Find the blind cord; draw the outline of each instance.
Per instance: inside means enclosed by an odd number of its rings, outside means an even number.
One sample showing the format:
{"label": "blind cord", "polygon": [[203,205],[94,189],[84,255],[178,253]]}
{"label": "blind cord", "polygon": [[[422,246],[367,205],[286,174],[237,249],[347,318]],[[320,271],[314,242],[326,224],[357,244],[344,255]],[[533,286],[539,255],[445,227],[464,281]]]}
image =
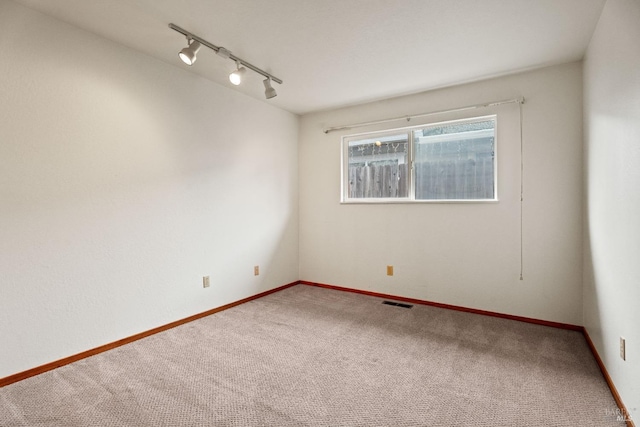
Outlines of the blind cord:
{"label": "blind cord", "polygon": [[523,194],[524,187],[523,183],[524,171],[524,165],[523,136],[523,118],[522,105],[524,102],[524,98],[522,102],[518,103],[519,107],[519,115],[520,137],[520,275],[519,280],[522,281],[523,279],[523,271],[524,267],[523,256]]}

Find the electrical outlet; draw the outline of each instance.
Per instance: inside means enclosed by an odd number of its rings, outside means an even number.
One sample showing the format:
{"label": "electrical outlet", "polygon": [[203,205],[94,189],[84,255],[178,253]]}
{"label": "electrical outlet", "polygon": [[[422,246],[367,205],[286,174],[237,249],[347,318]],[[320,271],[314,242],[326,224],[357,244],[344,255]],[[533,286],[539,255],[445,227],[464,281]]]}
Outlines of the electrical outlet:
{"label": "electrical outlet", "polygon": [[259,275],[259,266],[255,265],[257,266],[254,266],[254,275],[257,276]]}
{"label": "electrical outlet", "polygon": [[203,279],[203,288],[208,288],[210,285],[210,277],[208,276],[204,276]]}
{"label": "electrical outlet", "polygon": [[626,341],[624,337],[620,337],[620,355],[621,359],[626,361]]}
{"label": "electrical outlet", "polygon": [[387,275],[389,276],[393,276],[394,274],[394,267],[392,265],[388,265],[387,268]]}

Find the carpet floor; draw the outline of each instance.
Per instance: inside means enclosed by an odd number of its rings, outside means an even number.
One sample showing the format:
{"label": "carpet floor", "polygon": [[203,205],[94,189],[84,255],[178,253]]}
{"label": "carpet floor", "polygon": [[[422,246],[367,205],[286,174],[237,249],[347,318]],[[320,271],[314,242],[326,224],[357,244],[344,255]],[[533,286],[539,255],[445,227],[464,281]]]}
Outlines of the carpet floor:
{"label": "carpet floor", "polygon": [[415,304],[411,309],[383,304],[380,298],[296,284],[287,289],[5,387],[0,388],[0,426],[279,426],[582,426],[622,426],[615,418],[616,405],[583,336],[577,332]]}

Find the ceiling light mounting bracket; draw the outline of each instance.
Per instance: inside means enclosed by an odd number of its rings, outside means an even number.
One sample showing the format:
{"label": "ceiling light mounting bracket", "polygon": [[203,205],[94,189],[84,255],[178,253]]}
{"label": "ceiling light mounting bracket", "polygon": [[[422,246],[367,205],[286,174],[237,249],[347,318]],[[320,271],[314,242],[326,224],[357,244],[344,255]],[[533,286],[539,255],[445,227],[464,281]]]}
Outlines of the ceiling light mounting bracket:
{"label": "ceiling light mounting bracket", "polygon": [[220,56],[226,59],[229,59],[231,56],[232,55],[230,51],[223,47],[219,47],[218,51],[216,53]]}

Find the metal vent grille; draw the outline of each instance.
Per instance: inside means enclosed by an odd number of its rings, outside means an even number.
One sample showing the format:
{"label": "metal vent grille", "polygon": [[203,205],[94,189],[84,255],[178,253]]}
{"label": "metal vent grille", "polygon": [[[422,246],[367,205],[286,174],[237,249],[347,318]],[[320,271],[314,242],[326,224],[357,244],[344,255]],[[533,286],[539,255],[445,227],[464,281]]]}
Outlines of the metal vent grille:
{"label": "metal vent grille", "polygon": [[382,304],[395,306],[409,309],[413,307],[413,305],[396,302],[390,301],[383,301]]}

